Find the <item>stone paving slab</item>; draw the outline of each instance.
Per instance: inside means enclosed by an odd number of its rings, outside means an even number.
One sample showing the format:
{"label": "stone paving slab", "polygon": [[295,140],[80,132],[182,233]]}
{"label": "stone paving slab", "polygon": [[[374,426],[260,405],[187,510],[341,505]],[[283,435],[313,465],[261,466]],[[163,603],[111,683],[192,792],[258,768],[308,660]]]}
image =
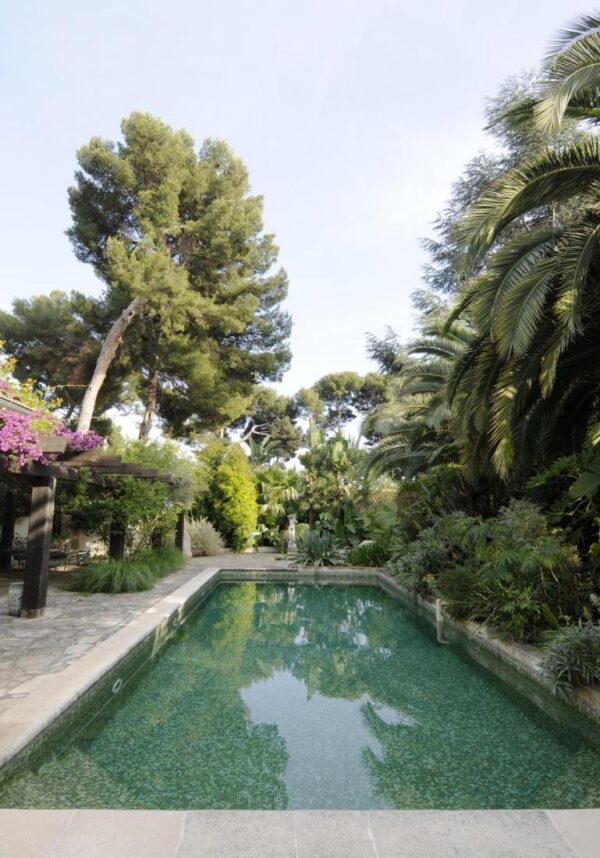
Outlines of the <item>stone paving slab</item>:
{"label": "stone paving slab", "polygon": [[[94,811],[0,810],[0,857],[5,858],[201,858],[600,858],[600,811],[288,811]],[[569,842],[569,829],[579,831],[579,844]]]}

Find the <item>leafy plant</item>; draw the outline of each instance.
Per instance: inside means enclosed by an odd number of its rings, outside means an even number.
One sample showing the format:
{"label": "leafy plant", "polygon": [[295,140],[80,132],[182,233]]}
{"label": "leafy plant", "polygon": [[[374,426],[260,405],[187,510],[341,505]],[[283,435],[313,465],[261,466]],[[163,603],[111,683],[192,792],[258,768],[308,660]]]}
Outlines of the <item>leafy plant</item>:
{"label": "leafy plant", "polygon": [[581,623],[567,626],[551,636],[546,646],[542,667],[545,675],[552,684],[555,693],[562,693],[574,687],[600,682],[600,625],[596,623]]}
{"label": "leafy plant", "polygon": [[291,559],[291,564],[295,566],[312,566],[316,570],[323,566],[334,566],[343,564],[346,558],[343,548],[333,534],[327,531],[311,530],[297,540],[297,554]]}
{"label": "leafy plant", "polygon": [[[487,622],[502,632],[517,640],[536,641],[544,630],[557,627],[561,620],[580,616],[583,608],[583,591],[578,587],[580,570],[577,552],[560,538],[560,534],[543,533],[527,539],[522,535],[527,529],[527,521],[523,520],[523,531],[510,531],[500,515],[496,520],[483,522],[474,542],[463,542],[465,560],[442,570],[437,579],[438,591],[449,601],[448,609],[453,616]],[[474,534],[465,533],[470,539]]]}
{"label": "leafy plant", "polygon": [[112,478],[110,488],[87,481],[82,469],[80,480],[72,486],[61,486],[59,490],[60,505],[65,512],[70,513],[74,524],[89,533],[97,533],[107,544],[115,521],[123,529],[130,552],[136,553],[149,545],[153,536],[157,533],[166,536],[174,530],[180,506],[173,502],[170,487],[165,483],[153,480],[140,479],[127,475]]}
{"label": "leafy plant", "polygon": [[193,510],[195,515],[208,518],[218,530],[228,546],[235,551],[241,551],[251,546],[258,528],[258,509],[256,480],[247,456],[238,444],[227,444],[217,441],[206,446],[199,455],[200,479],[203,486],[194,503]]}
{"label": "leafy plant", "polygon": [[383,567],[389,559],[389,549],[384,545],[375,541],[363,541],[358,545],[350,549],[348,553],[348,561],[352,566],[363,567]]}
{"label": "leafy plant", "polygon": [[277,545],[279,540],[282,526],[287,525],[288,516],[297,513],[298,487],[298,473],[294,470],[289,470],[277,465],[273,465],[259,468],[256,473],[258,496],[258,528],[261,535],[261,540],[267,544]]}
{"label": "leafy plant", "polygon": [[89,593],[115,593],[136,592],[150,589],[158,579],[185,566],[185,558],[181,551],[172,547],[165,547],[157,550],[143,552],[139,556],[123,560],[92,563],[82,568],[77,577],[68,587],[75,591]]}
{"label": "leafy plant", "polygon": [[214,526],[205,518],[191,519],[187,521],[186,528],[190,538],[192,552],[193,556],[215,556],[223,553],[225,547],[221,536]]}

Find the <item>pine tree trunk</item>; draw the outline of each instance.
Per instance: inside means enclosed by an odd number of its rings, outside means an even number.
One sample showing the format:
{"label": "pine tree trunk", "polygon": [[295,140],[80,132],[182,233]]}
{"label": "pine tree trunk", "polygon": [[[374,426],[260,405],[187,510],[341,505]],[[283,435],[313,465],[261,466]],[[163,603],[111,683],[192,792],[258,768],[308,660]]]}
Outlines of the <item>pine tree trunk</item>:
{"label": "pine tree trunk", "polygon": [[145,411],[139,430],[139,439],[142,440],[148,437],[156,410],[159,385],[159,373],[157,367],[150,371],[148,382]]}
{"label": "pine tree trunk", "polygon": [[89,430],[98,394],[105,379],[108,370],[118,350],[127,329],[136,316],[141,312],[144,302],[139,298],[135,298],[123,311],[111,327],[101,348],[91,380],[86,390],[81,407],[77,429],[79,431],[85,431]]}

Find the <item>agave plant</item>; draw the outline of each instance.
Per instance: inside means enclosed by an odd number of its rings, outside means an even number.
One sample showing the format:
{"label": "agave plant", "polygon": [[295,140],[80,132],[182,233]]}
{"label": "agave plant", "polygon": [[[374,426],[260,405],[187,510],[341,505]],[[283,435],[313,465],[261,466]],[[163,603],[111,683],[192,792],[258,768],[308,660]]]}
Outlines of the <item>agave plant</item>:
{"label": "agave plant", "polygon": [[346,553],[334,534],[328,531],[311,530],[297,540],[297,554],[291,558],[291,566],[311,566],[316,570],[323,566],[334,566],[343,564],[346,559]]}

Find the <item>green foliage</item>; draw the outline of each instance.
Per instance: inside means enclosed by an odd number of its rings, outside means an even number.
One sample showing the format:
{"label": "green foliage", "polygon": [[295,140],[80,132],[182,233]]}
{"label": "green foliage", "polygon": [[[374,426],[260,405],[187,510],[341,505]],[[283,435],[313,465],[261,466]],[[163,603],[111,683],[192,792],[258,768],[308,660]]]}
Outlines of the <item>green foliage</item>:
{"label": "green foliage", "polygon": [[299,458],[304,469],[300,472],[299,501],[299,513],[313,526],[324,517],[334,523],[342,520],[348,506],[359,496],[362,485],[361,463],[364,459],[364,452],[339,433],[328,439],[324,430],[310,423],[307,440],[308,448]]}
{"label": "green foliage", "polygon": [[448,381],[455,363],[473,339],[473,331],[463,324],[454,323],[447,328],[443,319],[436,320],[426,317],[421,337],[409,344],[406,356],[398,371],[389,377],[386,400],[370,414],[363,427],[363,432],[378,439],[368,461],[369,467],[379,473],[390,473],[399,477],[410,478],[437,464],[458,461],[458,450],[448,397]]}
{"label": "green foliage", "polygon": [[298,473],[294,470],[288,470],[279,466],[269,466],[260,468],[256,472],[259,510],[258,527],[262,540],[267,544],[274,545],[278,544],[282,527],[287,527],[288,517],[297,513],[299,492],[298,488],[299,480]]}
{"label": "green foliage", "polygon": [[377,373],[371,373],[363,377],[354,372],[339,372],[329,374],[321,378],[309,389],[301,389],[297,395],[297,403],[301,411],[318,425],[325,429],[332,430],[339,434],[343,426],[363,413],[370,411],[384,400],[386,383],[383,376]]}
{"label": "green foliage", "polygon": [[89,533],[96,533],[107,543],[114,524],[124,531],[129,551],[135,553],[148,546],[154,537],[168,537],[174,530],[180,509],[191,502],[194,485],[194,467],[173,442],[118,441],[108,451],[119,455],[127,462],[134,462],[173,476],[178,482],[174,485],[152,479],[140,479],[131,475],[111,476],[106,485],[97,485],[86,479],[86,471],[81,471],[82,479],[74,484],[59,484],[58,503],[63,512],[71,513],[74,524]]}
{"label": "green foliage", "polygon": [[257,530],[258,522],[258,509],[256,480],[247,456],[238,444],[228,445],[218,441],[213,441],[199,455],[200,483],[203,487],[196,499],[193,509],[196,515],[205,516],[219,531],[229,548],[235,551],[242,551],[251,546]]}
{"label": "green foliage", "polygon": [[439,592],[448,600],[450,613],[459,618],[467,618],[486,622],[517,640],[536,641],[544,630],[581,615],[586,594],[576,551],[564,542],[564,537],[558,533],[548,534],[546,522],[534,505],[526,501],[512,501],[496,518],[483,523],[474,533],[465,532],[457,542],[464,553],[463,564],[447,566],[436,579]]}
{"label": "green foliage", "polygon": [[555,693],[563,693],[574,687],[587,685],[600,682],[600,625],[596,623],[581,623],[567,626],[551,636],[546,646],[542,666],[545,675],[551,683]]}
{"label": "green foliage", "polygon": [[[61,400],[68,421],[81,400],[86,384],[91,375],[99,352],[100,342],[106,333],[110,317],[110,309],[103,300],[91,298],[78,292],[65,293],[54,289],[49,295],[38,295],[25,299],[14,299],[11,312],[0,312],[0,340],[4,341],[4,350],[14,358],[13,375],[22,382],[33,378],[35,387],[51,405],[54,398]],[[112,363],[98,399],[98,412],[102,413],[109,407],[126,400],[128,389],[124,382],[131,369],[129,352],[125,347]]]}
{"label": "green foliage", "polygon": [[287,292],[287,276],[283,270],[273,270],[279,254],[272,235],[263,233],[262,197],[251,194],[247,169],[223,141],[207,139],[198,151],[188,132],[175,130],[149,113],[134,112],[121,123],[122,140],[116,143],[94,137],[77,152],[79,168],[68,196],[74,222],[68,232],[78,259],[91,264],[106,286],[104,301],[114,319],[136,298],[136,316],[126,337],[139,389],[151,411],[156,407],[168,426],[180,434],[226,426],[243,414],[259,381],[277,380],[290,361],[288,345],[291,321],[279,307]]}
{"label": "green foliage", "polygon": [[150,589],[158,579],[185,566],[185,559],[182,552],[172,547],[164,547],[159,549],[146,551],[133,558],[120,561],[111,561],[92,563],[82,568],[77,577],[70,585],[70,589],[80,592],[91,593],[117,593],[136,592]]}
{"label": "green foliage", "polygon": [[295,566],[311,566],[316,570],[323,566],[333,566],[340,565],[346,561],[346,555],[342,546],[333,534],[327,531],[309,530],[305,535],[297,539],[297,553],[291,560],[291,564]]}
{"label": "green foliage", "polygon": [[402,585],[411,591],[422,596],[430,596],[434,593],[437,580],[443,573],[464,561],[467,554],[467,545],[475,554],[481,520],[477,518],[470,518],[458,513],[436,519],[433,525],[420,531],[416,538],[407,543],[399,541],[393,549],[389,569]]}
{"label": "green foliage", "polygon": [[223,553],[225,548],[221,536],[214,526],[205,518],[189,519],[186,524],[186,529],[189,535],[191,544],[191,548],[193,556],[215,556]]}
{"label": "green foliage", "polygon": [[487,519],[456,514],[441,516],[409,543],[398,542],[389,565],[390,570],[405,587],[424,597],[440,596],[447,601],[449,614],[459,619],[470,619],[486,623],[515,640],[538,641],[545,630],[586,615],[595,583],[581,566],[577,553],[560,532],[549,532],[547,522],[538,507],[528,501],[513,499],[496,517]]}
{"label": "green foliage", "polygon": [[390,558],[390,552],[387,546],[375,541],[363,541],[348,551],[347,561],[351,566],[362,567],[384,567]]}
{"label": "green foliage", "polygon": [[232,428],[241,432],[241,438],[249,444],[251,452],[251,461],[257,466],[270,464],[274,461],[281,460],[285,461],[293,457],[301,445],[302,431],[295,423],[299,415],[298,405],[293,399],[280,395],[273,389],[266,387],[258,387],[243,416],[232,424]]}
{"label": "green foliage", "polygon": [[111,477],[110,486],[95,485],[83,478],[72,486],[59,486],[59,506],[66,512],[71,514],[74,525],[89,533],[95,533],[108,543],[113,522],[125,532],[129,550],[134,553],[149,544],[153,535],[157,533],[166,535],[174,529],[180,508],[171,501],[168,486],[161,482],[137,478],[128,475]]}

